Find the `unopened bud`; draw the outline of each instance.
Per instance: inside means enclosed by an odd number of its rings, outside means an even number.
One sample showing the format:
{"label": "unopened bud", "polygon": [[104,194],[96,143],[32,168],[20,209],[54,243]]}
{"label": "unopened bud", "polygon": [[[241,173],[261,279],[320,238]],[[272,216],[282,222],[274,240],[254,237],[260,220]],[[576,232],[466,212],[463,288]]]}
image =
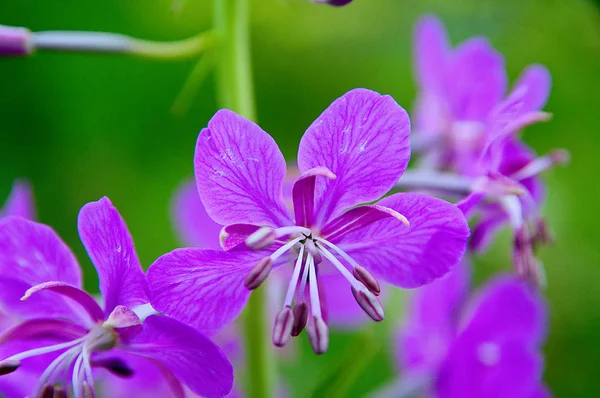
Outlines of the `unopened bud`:
{"label": "unopened bud", "polygon": [[329,333],[328,326],[320,316],[314,316],[311,323],[307,327],[307,331],[309,340],[313,350],[317,354],[323,354],[327,351],[329,342]]}
{"label": "unopened bud", "polygon": [[6,360],[0,362],[0,376],[5,375],[12,373],[17,370],[20,366],[21,365],[20,361],[16,360]]}
{"label": "unopened bud", "polygon": [[376,296],[369,291],[362,290],[358,290],[352,287],[352,292],[356,300],[361,307],[374,321],[379,322],[384,321],[384,311],[382,305]]}
{"label": "unopened bud", "polygon": [[371,292],[377,296],[379,296],[381,292],[380,286],[376,278],[368,271],[364,267],[360,266],[356,266],[353,270],[353,274],[355,278],[366,286]]}
{"label": "unopened bud", "polygon": [[295,305],[293,310],[294,316],[294,322],[292,330],[291,335],[295,337],[301,334],[301,333],[306,326],[308,319],[308,305],[304,302]]}
{"label": "unopened bud", "polygon": [[276,237],[276,233],[274,229],[268,227],[264,227],[259,229],[255,232],[250,235],[246,240],[246,245],[251,248],[256,250],[264,248],[269,246],[275,242]]}
{"label": "unopened bud", "polygon": [[291,333],[294,323],[294,315],[292,309],[289,307],[285,307],[276,315],[273,331],[272,338],[273,344],[279,347],[283,347],[287,344],[291,337]]}
{"label": "unopened bud", "polygon": [[258,263],[248,274],[245,280],[244,284],[247,289],[253,290],[259,287],[264,281],[268,276],[272,268],[273,262],[270,257],[266,257],[261,259]]}
{"label": "unopened bud", "polygon": [[19,27],[13,27],[0,25],[0,56],[21,56],[30,54],[33,48],[32,41],[32,34],[28,29]]}

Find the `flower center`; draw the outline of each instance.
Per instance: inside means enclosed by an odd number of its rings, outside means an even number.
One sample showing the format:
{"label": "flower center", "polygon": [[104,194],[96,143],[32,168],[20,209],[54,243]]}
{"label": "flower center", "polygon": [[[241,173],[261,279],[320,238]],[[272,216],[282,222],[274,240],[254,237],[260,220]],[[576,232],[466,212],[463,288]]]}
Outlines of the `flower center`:
{"label": "flower center", "polygon": [[90,358],[91,354],[95,352],[107,351],[115,347],[118,342],[118,335],[111,327],[101,324],[95,324],[87,334],[79,338],[66,342],[24,351],[14,355],[0,362],[0,375],[11,373],[17,370],[23,359],[39,356],[45,354],[65,350],[57,356],[43,372],[35,389],[35,396],[41,396],[42,392],[47,393],[59,388],[54,384],[69,384],[69,381],[63,383],[62,377],[69,372],[72,366],[72,378],[70,382],[73,388],[73,396],[77,398],[84,397],[88,391],[93,391],[93,385],[92,364]]}
{"label": "flower center", "polygon": [[[379,322],[385,318],[383,308],[377,297],[380,293],[380,286],[376,279],[338,246],[318,235],[318,231],[312,231],[304,227],[287,227],[273,230],[262,228],[248,237],[246,243],[252,248],[263,248],[275,243],[276,237],[284,236],[283,232],[289,236],[288,241],[283,244],[269,256],[261,259],[248,275],[245,281],[245,286],[250,289],[255,289],[267,278],[274,264],[282,258],[284,262],[294,263],[292,276],[290,280],[282,309],[276,317],[273,333],[273,343],[278,346],[284,346],[292,336],[297,336],[306,328],[313,350],[319,354],[326,352],[328,345],[328,328],[323,316],[323,313],[318,276],[320,266],[325,259],[349,282],[352,292],[357,302],[372,319]],[[292,257],[283,255],[292,253]],[[268,243],[266,236],[270,236]]]}

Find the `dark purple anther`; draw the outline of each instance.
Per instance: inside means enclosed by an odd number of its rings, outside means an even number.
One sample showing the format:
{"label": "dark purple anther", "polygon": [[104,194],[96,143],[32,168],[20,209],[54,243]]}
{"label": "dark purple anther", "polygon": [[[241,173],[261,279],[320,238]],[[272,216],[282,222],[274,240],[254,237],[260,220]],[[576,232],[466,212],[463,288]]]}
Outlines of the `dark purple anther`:
{"label": "dark purple anther", "polygon": [[27,29],[18,27],[0,26],[0,56],[21,56],[30,54],[32,51],[31,36],[32,38],[31,32]]}
{"label": "dark purple anther", "polygon": [[16,360],[6,360],[1,362],[0,363],[0,376],[5,375],[12,373],[17,370],[20,366],[20,361]]}
{"label": "dark purple anther", "polygon": [[356,300],[361,307],[374,321],[379,322],[384,321],[384,311],[382,306],[377,297],[369,291],[362,290],[360,291],[352,287],[351,289],[354,296]]}
{"label": "dark purple anther", "polygon": [[244,284],[247,289],[253,290],[259,287],[264,281],[268,276],[272,268],[273,262],[269,257],[265,257],[259,261],[257,265],[249,272],[245,280]]}
{"label": "dark purple anther", "polygon": [[291,335],[295,337],[301,334],[301,333],[306,326],[308,319],[308,307],[306,303],[302,302],[295,305],[293,310],[294,316],[294,322],[292,330]]}
{"label": "dark purple anther", "polygon": [[64,388],[56,386],[55,388],[54,386],[54,398],[68,398],[68,396],[67,392]]}
{"label": "dark purple anther", "polygon": [[329,342],[329,333],[328,326],[320,316],[314,316],[311,323],[308,324],[307,329],[308,336],[313,350],[316,354],[323,354],[327,351]]}
{"label": "dark purple anther", "polygon": [[293,328],[294,323],[294,315],[292,309],[289,307],[285,307],[276,315],[273,331],[272,338],[273,344],[279,347],[285,346],[291,337],[291,332]]}
{"label": "dark purple anther", "polygon": [[371,292],[377,296],[379,296],[381,292],[380,286],[378,282],[374,276],[362,266],[358,266],[353,269],[353,276],[359,281],[365,285]]}
{"label": "dark purple anther", "polygon": [[49,384],[45,384],[41,390],[38,396],[40,398],[54,398],[54,386],[53,386]]}

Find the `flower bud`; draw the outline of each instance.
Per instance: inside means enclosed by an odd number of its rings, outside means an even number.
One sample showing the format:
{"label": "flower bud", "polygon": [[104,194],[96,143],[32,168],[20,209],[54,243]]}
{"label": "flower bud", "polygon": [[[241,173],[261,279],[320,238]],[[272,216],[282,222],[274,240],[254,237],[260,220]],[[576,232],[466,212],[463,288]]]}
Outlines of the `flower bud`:
{"label": "flower bud", "polygon": [[317,354],[323,354],[327,351],[329,342],[329,330],[327,325],[324,321],[321,316],[314,316],[312,321],[307,327],[307,331],[310,343],[314,352]]}
{"label": "flower bud", "polygon": [[13,27],[0,25],[0,56],[22,56],[30,54],[33,50],[32,35],[28,29],[19,27]]}
{"label": "flower bud", "polygon": [[380,322],[384,320],[384,311],[382,306],[376,296],[369,291],[363,290],[358,290],[352,287],[352,292],[356,300],[361,307],[375,322]]}
{"label": "flower bud", "polygon": [[296,304],[293,310],[294,314],[294,324],[291,333],[291,335],[295,337],[299,335],[306,326],[308,319],[308,305],[303,302]]}
{"label": "flower bud", "polygon": [[353,276],[359,281],[365,285],[371,292],[377,296],[380,295],[381,291],[380,286],[377,280],[371,273],[361,266],[358,266],[353,269]]}

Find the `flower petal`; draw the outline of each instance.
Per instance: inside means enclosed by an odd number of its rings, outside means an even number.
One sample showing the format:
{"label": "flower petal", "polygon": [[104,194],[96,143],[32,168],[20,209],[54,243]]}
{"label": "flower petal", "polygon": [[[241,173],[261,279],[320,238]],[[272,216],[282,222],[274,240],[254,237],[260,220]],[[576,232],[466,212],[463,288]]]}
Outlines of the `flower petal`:
{"label": "flower petal", "polygon": [[504,62],[502,55],[492,48],[486,39],[480,38],[474,38],[466,41],[457,47],[449,62],[446,78],[446,87],[448,99],[452,114],[455,119],[466,121],[479,121],[483,122],[487,120],[492,110],[502,99],[505,93],[507,84]]}
{"label": "flower petal", "polygon": [[217,329],[230,322],[238,316],[245,305],[250,293],[244,285],[246,276],[264,254],[259,251],[244,251],[226,252],[188,248],[186,249],[177,249],[160,257],[149,267],[148,274],[152,306],[157,310],[196,328],[209,331]]}
{"label": "flower petal", "polygon": [[163,364],[172,371],[175,376],[195,393],[205,397],[223,397],[231,390],[233,383],[233,368],[220,349],[200,332],[173,319],[168,317],[152,315],[146,318],[142,332],[126,347],[128,351],[137,355],[155,360]]}
{"label": "flower petal", "polygon": [[540,383],[543,363],[540,355],[517,341],[508,341],[501,343],[485,342],[481,344],[461,337],[456,343],[440,371],[436,385],[437,396],[452,398],[473,397],[488,397],[492,398],[515,397],[528,397]]}
{"label": "flower petal", "polygon": [[[521,114],[541,110],[545,105],[549,96],[552,82],[550,73],[547,68],[541,65],[530,65],[524,70],[514,86],[507,100],[510,101],[513,96],[517,95],[523,103],[521,109]],[[519,94],[520,90],[524,94]]]}
{"label": "flower petal", "polygon": [[223,225],[238,223],[262,224],[270,226],[290,225],[290,217],[282,198],[282,187],[286,170],[285,160],[273,138],[263,131],[260,127],[229,110],[220,110],[211,119],[207,128],[201,131],[197,141],[194,163],[197,188],[201,199],[210,217],[215,221]]}
{"label": "flower petal", "polygon": [[87,333],[86,329],[79,325],[69,321],[50,318],[34,319],[24,321],[4,331],[0,336],[0,344],[5,344],[11,341],[25,340],[54,339],[61,341],[71,341],[83,336]]}
{"label": "flower petal", "polygon": [[295,181],[292,190],[293,205],[295,213],[295,221],[296,225],[309,227],[313,225],[314,221],[314,201],[316,177],[320,176],[330,179],[335,179],[336,177],[330,170],[325,167],[316,167],[306,171]]}
{"label": "flower petal", "polygon": [[50,281],[60,281],[81,288],[81,273],[78,263],[70,250],[50,227],[17,217],[10,217],[0,221],[0,301],[5,311],[20,318],[57,316],[80,320],[80,314],[67,299],[46,291],[26,302],[19,301],[27,289],[37,284]]}
{"label": "flower petal", "polygon": [[2,209],[0,209],[0,218],[12,216],[25,218],[31,220],[35,220],[35,209],[32,191],[30,184],[28,182],[21,180],[16,180],[13,185],[11,192]]}
{"label": "flower petal", "polygon": [[404,215],[411,222],[409,227],[395,219],[383,219],[344,236],[340,242],[333,242],[343,249],[361,265],[385,281],[403,288],[413,288],[429,283],[445,274],[462,259],[465,252],[469,233],[469,226],[461,211],[455,206],[443,200],[421,194],[407,193],[399,193],[388,197],[378,202],[378,205],[390,208]]}
{"label": "flower petal", "polygon": [[361,203],[373,201],[387,193],[394,185],[406,168],[410,157],[410,123],[407,113],[389,96],[383,96],[367,89],[355,89],[336,100],[308,129],[301,140],[298,155],[298,163],[301,171],[305,172],[316,167],[327,167],[338,178],[331,180],[322,179],[316,183],[315,216],[317,225],[322,226],[330,219],[339,215],[346,209]]}
{"label": "flower petal", "polygon": [[87,313],[94,322],[100,321],[104,319],[104,314],[102,310],[95,300],[87,292],[63,282],[55,281],[50,281],[35,285],[27,290],[21,300],[27,300],[33,295],[45,291],[50,291],[63,296],[73,301],[81,306]]}
{"label": "flower petal", "polygon": [[545,304],[541,297],[536,293],[521,279],[511,276],[502,276],[487,284],[472,301],[463,321],[464,329],[463,334],[467,334],[470,338],[482,341],[489,339],[501,340],[516,339],[528,344],[539,345],[545,336],[547,328],[547,317]]}
{"label": "flower petal", "polygon": [[146,280],[138,258],[132,238],[123,219],[116,208],[112,204],[108,198],[104,197],[98,201],[86,204],[80,211],[78,219],[78,226],[80,237],[90,257],[98,272],[100,283],[100,290],[104,299],[104,311],[107,316],[118,304],[131,308],[148,302]]}
{"label": "flower petal", "polygon": [[463,261],[456,266],[446,275],[433,283],[415,291],[411,298],[408,316],[397,338],[397,345],[399,349],[396,353],[397,362],[403,371],[414,373],[434,373],[443,361],[455,336],[457,326],[456,319],[467,296],[469,288],[470,270],[468,264]]}
{"label": "flower petal", "polygon": [[219,234],[223,225],[218,224],[209,217],[199,196],[195,181],[187,181],[179,187],[174,196],[171,208],[172,219],[178,236],[181,242],[188,247],[196,247],[210,249],[219,249]]}
{"label": "flower petal", "polygon": [[327,224],[320,233],[324,239],[331,240],[338,240],[343,239],[343,236],[357,230],[364,228],[377,221],[384,219],[395,219],[399,222],[409,225],[408,220],[401,214],[389,208],[379,205],[367,205],[354,208],[349,210]]}
{"label": "flower petal", "polygon": [[417,22],[414,33],[414,48],[415,70],[417,76],[417,80],[421,88],[426,91],[438,91],[443,83],[445,66],[450,46],[445,29],[441,21],[436,17],[432,15],[426,15]]}
{"label": "flower petal", "polygon": [[[98,385],[102,391],[109,392],[111,398],[131,398],[133,395],[136,398],[147,398],[164,397],[181,398],[185,397],[185,393],[180,383],[166,366],[155,361],[126,352],[112,350],[106,354],[111,356],[107,358],[117,358],[127,365],[134,372],[131,376],[126,378],[118,377],[106,371],[102,371],[98,381]],[[101,352],[97,356],[102,358]]]}

